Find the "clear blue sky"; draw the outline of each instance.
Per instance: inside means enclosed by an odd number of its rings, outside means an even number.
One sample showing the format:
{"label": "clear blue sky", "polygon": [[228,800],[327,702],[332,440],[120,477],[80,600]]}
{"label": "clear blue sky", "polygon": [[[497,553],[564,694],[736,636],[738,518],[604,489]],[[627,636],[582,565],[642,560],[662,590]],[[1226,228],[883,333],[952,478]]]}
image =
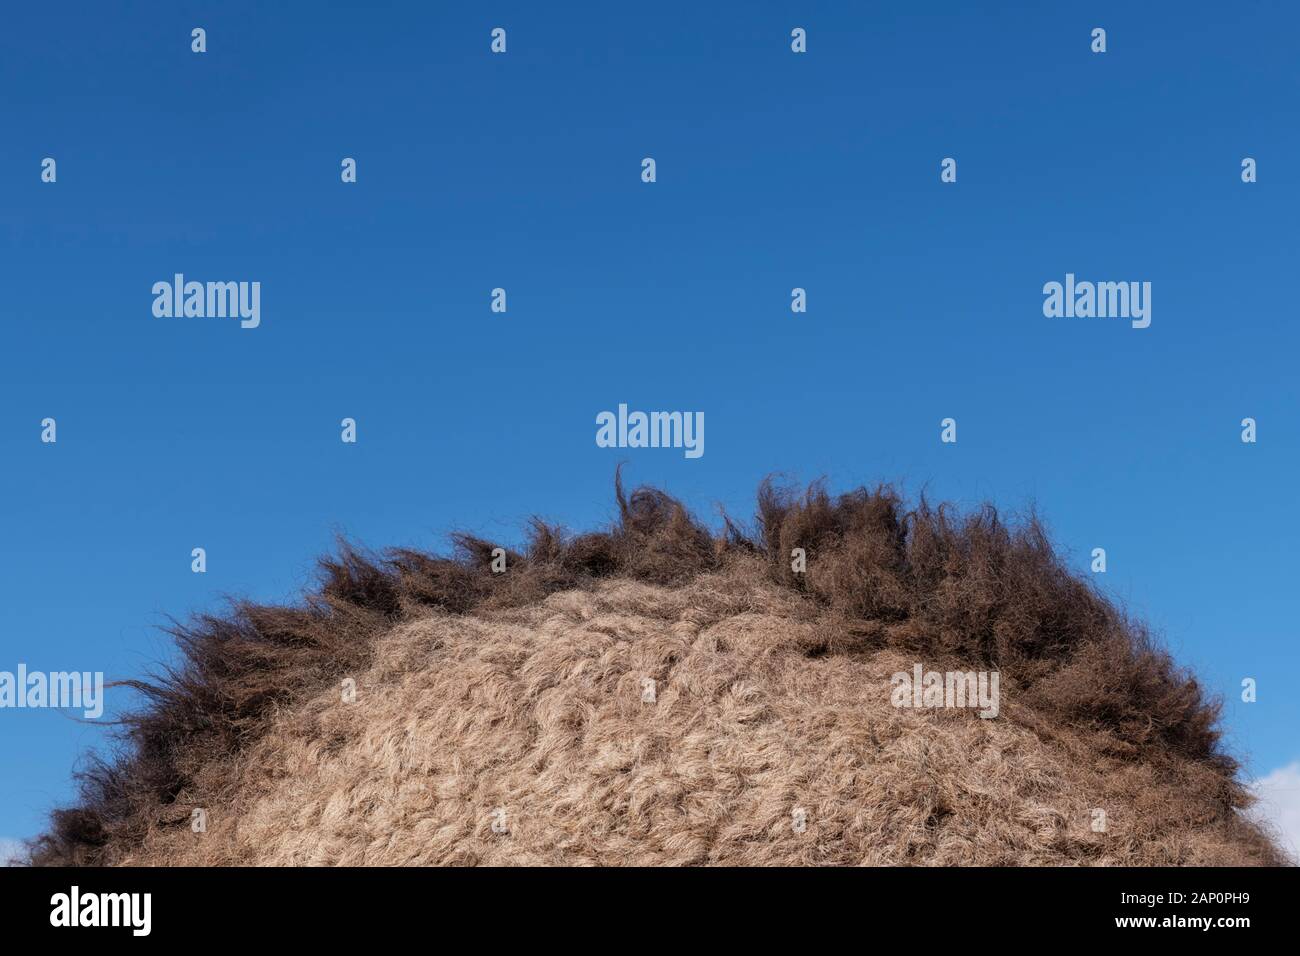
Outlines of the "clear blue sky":
{"label": "clear blue sky", "polygon": [[[1036,504],[1079,569],[1098,545],[1110,555],[1104,585],[1226,697],[1230,743],[1255,776],[1299,758],[1295,594],[1297,434],[1295,292],[1299,143],[1295,4],[1251,2],[1196,12],[1183,3],[853,4],[798,3],[506,4],[8,4],[0,31],[0,277],[4,295],[0,383],[0,667],[138,674],[169,651],[156,625],[236,595],[289,600],[338,530],[372,545],[436,546],[453,527],[513,540],[533,512],[578,528],[610,519],[615,463],[709,514],[715,502],[748,516],[757,482],[772,470],[828,479],[838,489],[886,478],[968,504],[987,498],[1012,511]],[[105,734],[55,711],[0,711],[0,837],[28,837],[70,792],[69,770]],[[618,405],[706,413],[706,454],[596,448],[594,415]],[[150,286],[179,272],[192,279],[261,281],[261,328],[244,331],[228,319],[154,319]],[[1152,282],[1152,323],[1043,317],[1042,285],[1065,277]],[[939,420],[957,418],[958,444],[939,443]],[[507,288],[509,313],[489,311],[490,289]],[[808,314],[789,311],[792,287],[808,289]],[[209,573],[191,574],[190,550],[207,548]],[[489,53],[489,31],[508,30],[508,53]],[[1259,680],[1258,703],[1238,702],[1245,676]],[[358,444],[339,441],[342,417],[358,420]],[[958,183],[939,182],[942,158],[958,159]],[[1108,30],[1108,53],[1090,53],[1091,28]],[[1239,441],[1244,416],[1258,419],[1258,444]],[[358,159],[358,183],[339,182],[344,156]],[[58,444],[39,442],[44,417],[58,419]],[[808,30],[808,54],[790,52],[793,27]],[[208,53],[190,53],[194,26],[207,29]],[[1257,158],[1259,182],[1242,184],[1239,164]],[[58,160],[56,184],[39,181],[45,156]],[[657,159],[657,183],[640,182],[644,156]]]}

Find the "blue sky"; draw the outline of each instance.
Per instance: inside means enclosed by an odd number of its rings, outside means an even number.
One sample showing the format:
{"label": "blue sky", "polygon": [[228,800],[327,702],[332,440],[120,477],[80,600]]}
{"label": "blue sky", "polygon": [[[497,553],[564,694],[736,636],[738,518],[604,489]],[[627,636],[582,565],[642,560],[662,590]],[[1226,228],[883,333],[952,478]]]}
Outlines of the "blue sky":
{"label": "blue sky", "polygon": [[[454,527],[512,541],[532,513],[580,528],[610,519],[614,465],[627,459],[631,481],[660,484],[707,515],[716,503],[748,516],[757,482],[773,470],[846,488],[887,478],[938,497],[1040,511],[1077,568],[1096,546],[1108,550],[1107,592],[1144,619],[1225,698],[1229,742],[1254,777],[1296,762],[1300,705],[1285,682],[1300,666],[1293,607],[1297,453],[1294,298],[1300,129],[1295,122],[1297,8],[1277,1],[1191,12],[1181,3],[925,4],[229,4],[11,5],[0,30],[0,279],[5,297],[0,365],[0,669],[88,670],[133,677],[169,652],[157,625],[235,595],[290,600],[339,530],[372,545],[438,546]],[[29,837],[70,793],[69,770],[105,733],[52,710],[0,710],[0,837]],[[232,320],[153,317],[151,286],[179,272],[192,279],[261,281],[261,327],[245,330]],[[623,402],[636,409],[704,411],[707,452],[596,448],[594,416]],[[1152,282],[1152,323],[1043,317],[1042,285],[1070,272],[1083,279]],[[1259,680],[1258,702],[1239,702],[1242,677]],[[208,573],[190,573],[191,548],[207,549]],[[957,419],[958,443],[941,444],[939,421]],[[507,54],[491,55],[489,32],[507,29]],[[807,289],[808,313],[790,312],[791,288]],[[357,419],[358,443],[340,442],[341,418]],[[508,313],[489,311],[492,288],[507,289]],[[942,158],[958,160],[958,182],[940,183]],[[358,182],[340,182],[341,158],[357,159]],[[58,420],[58,443],[40,443],[44,417]],[[792,28],[807,29],[808,53],[791,53]],[[1107,53],[1090,52],[1090,30],[1107,29]],[[1241,182],[1242,158],[1258,160],[1258,183]],[[1258,420],[1258,443],[1239,440],[1245,416]],[[40,182],[42,158],[57,159],[57,183]],[[206,28],[208,52],[190,52],[193,27]],[[657,160],[657,182],[640,181],[645,156]]]}

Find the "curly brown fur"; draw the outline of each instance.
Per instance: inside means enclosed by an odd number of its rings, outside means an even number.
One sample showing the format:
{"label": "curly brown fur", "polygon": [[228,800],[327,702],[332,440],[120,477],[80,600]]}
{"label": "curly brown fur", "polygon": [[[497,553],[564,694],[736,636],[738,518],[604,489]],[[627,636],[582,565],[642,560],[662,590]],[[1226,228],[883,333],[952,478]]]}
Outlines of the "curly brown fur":
{"label": "curly brown fur", "polygon": [[[1283,863],[1267,837],[1237,816],[1250,801],[1219,741],[1218,705],[1135,624],[1058,558],[1036,516],[1009,525],[989,506],[966,515],[922,500],[911,508],[888,486],[833,497],[819,484],[800,492],[763,483],[752,534],[729,520],[716,535],[660,490],[626,491],[616,475],[617,521],[610,529],[573,536],[534,520],[523,553],[507,553],[507,572],[492,573],[492,542],[459,534],[449,557],[402,549],[372,556],[345,543],[320,563],[320,585],[298,608],[236,603],[229,612],[171,626],[181,663],[147,680],[124,682],[144,695],[145,707],[126,718],[118,755],[83,772],[79,805],[57,811],[32,852],[37,864],[601,862]],[[908,670],[911,662],[1000,671],[1007,708],[996,722],[948,712],[903,712],[888,706],[889,668]],[[522,815],[508,842],[484,827],[494,800],[512,804]],[[793,843],[787,832],[790,807],[808,802],[817,839]],[[384,700],[374,710],[338,703],[337,681],[355,676],[364,700]],[[1088,807],[1110,807],[1118,829],[1104,839],[1086,828]],[[199,844],[187,825],[195,806],[224,808]],[[639,704],[643,676],[662,681],[660,705]],[[794,547],[807,551],[806,574],[790,570]]]}

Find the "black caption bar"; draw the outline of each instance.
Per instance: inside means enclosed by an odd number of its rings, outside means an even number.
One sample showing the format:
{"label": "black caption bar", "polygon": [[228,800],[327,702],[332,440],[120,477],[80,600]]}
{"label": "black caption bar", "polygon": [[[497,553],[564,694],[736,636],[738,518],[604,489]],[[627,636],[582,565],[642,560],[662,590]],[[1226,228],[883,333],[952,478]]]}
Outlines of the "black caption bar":
{"label": "black caption bar", "polygon": [[413,934],[481,931],[496,947],[514,941],[531,944],[576,932],[587,939],[604,930],[619,934],[605,939],[650,940],[666,931],[714,932],[733,941],[763,940],[777,927],[865,934],[876,929],[933,932],[946,939],[987,939],[1012,931],[1051,929],[1072,938],[1098,936],[1182,940],[1193,934],[1225,943],[1288,927],[1298,884],[1296,869],[1011,869],[1007,868],[810,870],[704,869],[681,870],[211,869],[38,869],[0,868],[0,916],[7,940],[77,936],[80,943],[113,939],[121,945],[285,941],[373,944],[376,931]]}

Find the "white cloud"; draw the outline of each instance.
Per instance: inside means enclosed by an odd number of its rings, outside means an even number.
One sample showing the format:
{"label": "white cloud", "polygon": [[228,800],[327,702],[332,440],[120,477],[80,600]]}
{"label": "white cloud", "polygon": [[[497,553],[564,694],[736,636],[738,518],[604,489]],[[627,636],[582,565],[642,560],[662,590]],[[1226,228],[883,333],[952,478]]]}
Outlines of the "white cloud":
{"label": "white cloud", "polygon": [[1295,859],[1300,860],[1300,760],[1279,768],[1252,783],[1252,789],[1259,798],[1258,803],[1248,811],[1247,815],[1266,824]]}
{"label": "white cloud", "polygon": [[14,861],[26,858],[26,851],[22,842],[13,838],[0,837],[0,866],[6,866]]}

